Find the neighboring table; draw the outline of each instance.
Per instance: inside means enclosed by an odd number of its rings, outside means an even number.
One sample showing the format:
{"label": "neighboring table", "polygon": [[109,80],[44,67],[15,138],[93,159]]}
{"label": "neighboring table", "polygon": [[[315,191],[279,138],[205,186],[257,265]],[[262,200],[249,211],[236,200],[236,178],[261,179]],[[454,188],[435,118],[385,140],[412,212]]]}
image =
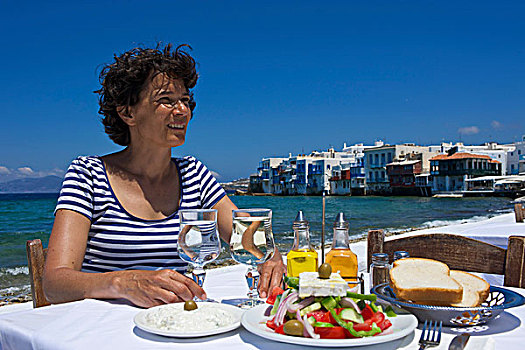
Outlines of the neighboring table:
{"label": "neighboring table", "polygon": [[[216,336],[188,339],[167,338],[144,332],[134,326],[133,318],[141,309],[130,305],[123,301],[107,301],[90,299],[66,304],[48,306],[32,310],[16,310],[10,313],[0,313],[0,349],[5,350],[13,349],[20,350],[28,349],[51,350],[69,349],[82,350],[124,349],[128,350],[141,349],[163,349],[188,348],[203,349],[203,345],[211,349],[305,349],[303,347],[270,341],[249,333],[243,328]],[[525,306],[503,312],[499,319],[489,325],[474,327],[470,330],[472,335],[468,349],[500,349],[505,350],[522,349],[525,342],[525,327],[520,327],[525,320]],[[247,290],[244,274],[246,267],[238,265],[209,271],[205,284],[205,288],[210,298],[221,299],[243,297]],[[417,342],[421,333],[417,328],[414,333],[400,340],[373,346],[363,347],[363,349],[418,349]],[[446,328],[442,338],[442,344],[435,349],[447,349],[452,338],[453,330]],[[511,289],[525,295],[525,290],[515,288]]]}

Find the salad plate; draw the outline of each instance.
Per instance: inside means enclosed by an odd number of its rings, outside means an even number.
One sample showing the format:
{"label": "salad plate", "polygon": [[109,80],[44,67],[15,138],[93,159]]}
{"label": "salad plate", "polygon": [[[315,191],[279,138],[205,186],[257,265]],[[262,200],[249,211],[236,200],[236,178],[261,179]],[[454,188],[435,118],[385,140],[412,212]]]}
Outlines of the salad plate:
{"label": "salad plate", "polygon": [[287,343],[309,346],[332,347],[347,347],[360,346],[383,343],[395,340],[403,337],[414,331],[418,324],[417,318],[410,314],[402,314],[388,319],[392,322],[393,333],[369,337],[348,339],[316,339],[284,335],[276,333],[271,329],[266,326],[266,321],[272,318],[264,316],[264,314],[269,305],[260,305],[248,310],[242,315],[241,324],[250,332],[261,337],[272,340]]}
{"label": "salad plate", "polygon": [[202,323],[202,317],[209,317],[197,314],[194,321],[190,319],[189,326],[185,329],[177,328],[173,327],[159,326],[162,321],[151,322],[153,318],[164,318],[166,323],[172,322],[177,316],[177,312],[183,310],[184,303],[167,304],[154,307],[140,311],[134,318],[135,325],[140,329],[147,332],[168,337],[188,338],[209,336],[226,332],[236,329],[240,326],[240,321],[244,310],[231,305],[207,302],[196,302],[197,306],[206,310],[208,314],[215,311],[228,313],[231,317],[231,322],[220,326],[201,330],[192,328],[191,324],[197,324]]}

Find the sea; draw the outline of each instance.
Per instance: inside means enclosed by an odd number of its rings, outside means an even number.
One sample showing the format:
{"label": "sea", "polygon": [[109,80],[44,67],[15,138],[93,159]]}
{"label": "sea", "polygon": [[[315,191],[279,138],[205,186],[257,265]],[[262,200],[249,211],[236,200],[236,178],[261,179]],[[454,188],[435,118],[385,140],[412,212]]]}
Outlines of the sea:
{"label": "sea", "polygon": [[[497,215],[513,212],[512,199],[501,197],[467,198],[392,197],[367,196],[363,197],[335,197],[327,196],[325,200],[325,235],[327,244],[331,242],[333,221],[339,212],[344,212],[350,226],[349,234],[352,239],[363,238],[369,229],[383,229],[390,232],[402,232],[411,230],[484,220]],[[58,194],[0,194],[0,304],[21,296],[27,296],[30,291],[25,244],[27,240],[39,238],[47,245],[53,223],[55,206]],[[303,210],[306,219],[310,222],[311,240],[316,247],[320,247],[322,227],[322,196],[312,196],[282,197],[276,196],[229,196],[239,208],[272,208],[272,227],[276,243],[282,253],[287,253],[293,242],[292,224],[299,210]],[[229,260],[227,245],[225,243],[219,260]]]}

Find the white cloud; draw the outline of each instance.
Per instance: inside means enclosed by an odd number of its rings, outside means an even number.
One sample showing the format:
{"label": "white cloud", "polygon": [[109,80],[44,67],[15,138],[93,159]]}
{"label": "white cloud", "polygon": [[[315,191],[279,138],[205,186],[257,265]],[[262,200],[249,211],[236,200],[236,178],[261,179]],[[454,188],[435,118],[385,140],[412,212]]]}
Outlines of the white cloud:
{"label": "white cloud", "polygon": [[491,122],[491,127],[494,129],[498,129],[502,127],[502,124],[499,122],[495,120]]}
{"label": "white cloud", "polygon": [[1,166],[0,167],[0,174],[10,174],[11,172],[7,167]]}
{"label": "white cloud", "polygon": [[463,127],[458,129],[458,132],[463,135],[473,135],[479,133],[479,128],[476,126],[469,126],[467,127]]}
{"label": "white cloud", "polygon": [[22,167],[17,169],[18,171],[19,172],[24,175],[33,175],[35,174],[33,170],[29,167]]}

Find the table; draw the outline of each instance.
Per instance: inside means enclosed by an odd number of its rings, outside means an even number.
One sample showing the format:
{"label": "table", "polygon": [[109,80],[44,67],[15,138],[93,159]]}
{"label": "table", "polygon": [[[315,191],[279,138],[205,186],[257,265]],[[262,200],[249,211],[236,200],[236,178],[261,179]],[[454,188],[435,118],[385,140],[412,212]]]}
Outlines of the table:
{"label": "table", "polygon": [[[28,310],[17,308],[12,312],[0,312],[0,350],[49,349],[57,350],[66,349],[85,350],[124,349],[129,350],[148,349],[197,349],[202,350],[204,345],[209,349],[288,349],[293,350],[306,348],[263,339],[250,333],[243,328],[223,334],[209,337],[189,339],[166,338],[144,332],[134,326],[133,318],[141,309],[121,300],[112,301],[87,299],[86,300]],[[522,349],[525,341],[525,329],[522,325],[525,321],[525,306],[503,312],[499,320],[488,325],[470,328],[472,336],[467,349],[500,349],[505,350]],[[245,266],[239,265],[209,271],[204,286],[210,298],[221,299],[240,297],[244,296],[247,290],[246,282],[244,278]],[[421,332],[417,329],[413,333],[400,340],[384,344],[358,348],[367,350],[386,349],[418,349],[417,342]],[[455,334],[453,329],[446,328],[443,333],[441,345],[435,349],[448,349],[448,345]],[[525,295],[525,289],[509,288],[520,293]]]}

